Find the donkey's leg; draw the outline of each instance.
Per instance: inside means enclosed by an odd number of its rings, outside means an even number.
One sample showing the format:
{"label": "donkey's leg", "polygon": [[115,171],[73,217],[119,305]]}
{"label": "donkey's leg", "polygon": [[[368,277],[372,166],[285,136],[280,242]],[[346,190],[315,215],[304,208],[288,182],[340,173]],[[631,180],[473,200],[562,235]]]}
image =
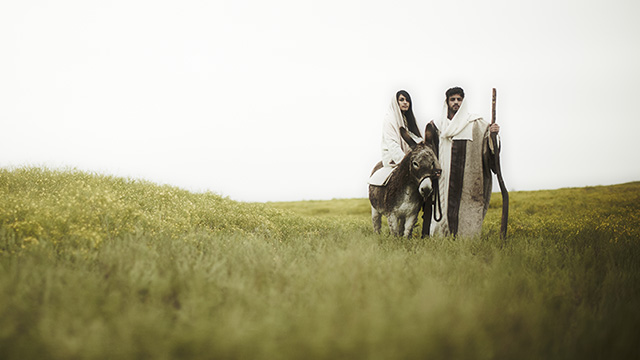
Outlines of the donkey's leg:
{"label": "donkey's leg", "polygon": [[397,227],[397,236],[403,236],[405,231],[405,224],[406,218],[403,216],[398,216]]}
{"label": "donkey's leg", "polygon": [[371,209],[372,216],[372,220],[374,231],[375,233],[380,234],[381,228],[381,215],[373,206]]}
{"label": "donkey's leg", "polygon": [[418,218],[418,214],[413,214],[415,215],[409,215],[406,219],[404,229],[404,233],[403,235],[408,238],[412,236],[413,227],[414,228]]}
{"label": "donkey's leg", "polygon": [[395,236],[399,236],[401,234],[401,230],[398,223],[399,221],[398,217],[394,214],[392,212],[387,218],[390,230],[390,233]]}

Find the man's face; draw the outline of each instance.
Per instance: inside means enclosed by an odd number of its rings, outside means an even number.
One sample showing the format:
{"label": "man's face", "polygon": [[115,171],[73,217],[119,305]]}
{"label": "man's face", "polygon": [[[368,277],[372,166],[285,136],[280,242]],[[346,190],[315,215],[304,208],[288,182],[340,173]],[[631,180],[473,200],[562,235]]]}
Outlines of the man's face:
{"label": "man's face", "polygon": [[406,111],[409,109],[410,105],[409,101],[408,100],[405,96],[401,94],[398,98],[398,104],[401,110],[402,111]]}
{"label": "man's face", "polygon": [[447,101],[448,108],[450,113],[455,114],[459,109],[461,105],[464,98],[460,95],[459,94],[455,94],[451,96],[450,96]]}

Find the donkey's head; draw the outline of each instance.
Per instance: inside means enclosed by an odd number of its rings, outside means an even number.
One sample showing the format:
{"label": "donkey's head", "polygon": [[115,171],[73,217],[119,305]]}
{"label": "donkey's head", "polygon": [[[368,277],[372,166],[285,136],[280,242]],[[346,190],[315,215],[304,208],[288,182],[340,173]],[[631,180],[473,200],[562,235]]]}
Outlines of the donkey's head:
{"label": "donkey's head", "polygon": [[425,131],[425,140],[417,144],[404,127],[399,128],[401,135],[406,142],[411,147],[412,151],[406,156],[405,161],[409,161],[409,174],[418,184],[421,194],[426,197],[430,194],[433,188],[433,183],[440,175],[442,171],[436,154],[437,148],[436,142],[438,138],[436,132],[435,128],[432,124],[428,124]]}

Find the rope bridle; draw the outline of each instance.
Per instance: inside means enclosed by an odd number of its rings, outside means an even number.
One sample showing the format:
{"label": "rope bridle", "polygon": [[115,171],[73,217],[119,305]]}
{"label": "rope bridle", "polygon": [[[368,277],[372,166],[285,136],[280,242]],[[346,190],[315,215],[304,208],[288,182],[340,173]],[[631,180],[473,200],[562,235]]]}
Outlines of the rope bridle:
{"label": "rope bridle", "polygon": [[[442,212],[440,200],[439,187],[439,176],[431,176],[433,190],[432,193],[431,198],[433,209],[433,217],[436,222],[439,222],[442,218]],[[439,217],[436,215],[439,211]]]}
{"label": "rope bridle", "polygon": [[442,221],[442,213],[440,196],[439,191],[439,176],[435,174],[428,177],[431,179],[432,187],[432,192],[425,200],[423,207],[423,222],[422,237],[429,236],[430,227],[432,218],[437,222]]}

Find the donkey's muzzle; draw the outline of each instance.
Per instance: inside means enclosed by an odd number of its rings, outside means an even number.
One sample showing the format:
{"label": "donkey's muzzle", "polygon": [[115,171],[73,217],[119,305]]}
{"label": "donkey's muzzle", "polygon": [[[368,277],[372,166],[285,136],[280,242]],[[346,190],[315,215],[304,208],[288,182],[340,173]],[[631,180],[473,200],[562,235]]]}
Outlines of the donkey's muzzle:
{"label": "donkey's muzzle", "polygon": [[430,195],[433,190],[433,181],[430,177],[426,177],[420,182],[419,187],[419,191],[421,195],[425,198],[426,198]]}

